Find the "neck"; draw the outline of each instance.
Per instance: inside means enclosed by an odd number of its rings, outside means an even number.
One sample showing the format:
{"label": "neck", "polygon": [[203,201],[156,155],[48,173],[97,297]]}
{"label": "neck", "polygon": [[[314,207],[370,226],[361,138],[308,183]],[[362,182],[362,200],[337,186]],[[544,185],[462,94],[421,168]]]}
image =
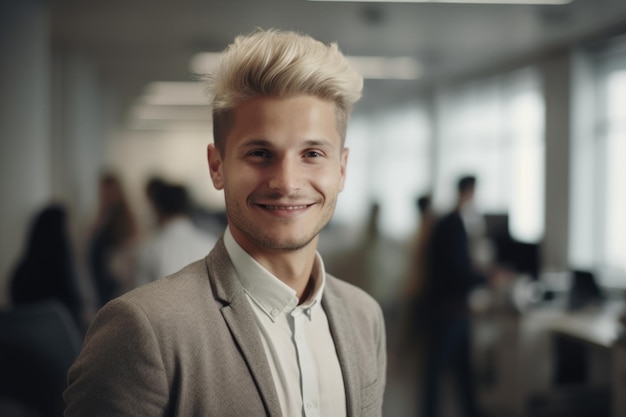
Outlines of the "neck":
{"label": "neck", "polygon": [[258,262],[280,280],[296,291],[296,295],[301,302],[305,301],[309,296],[312,288],[311,276],[315,259],[315,246],[305,248],[295,251],[274,251],[251,254]]}
{"label": "neck", "polygon": [[251,256],[266,269],[276,277],[295,291],[297,296],[301,302],[305,300],[308,295],[307,289],[311,276],[315,260],[318,238],[317,236],[305,246],[299,249],[290,250],[267,248],[254,243],[240,234],[237,229],[231,227],[231,233],[236,242]]}

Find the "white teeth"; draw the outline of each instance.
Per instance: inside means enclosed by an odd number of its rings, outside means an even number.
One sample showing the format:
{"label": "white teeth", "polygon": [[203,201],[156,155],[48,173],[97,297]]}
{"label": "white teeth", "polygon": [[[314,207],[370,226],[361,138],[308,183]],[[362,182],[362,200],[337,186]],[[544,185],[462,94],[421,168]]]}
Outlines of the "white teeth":
{"label": "white teeth", "polygon": [[307,207],[306,205],[294,206],[281,206],[265,205],[266,208],[272,210],[295,210],[302,209]]}

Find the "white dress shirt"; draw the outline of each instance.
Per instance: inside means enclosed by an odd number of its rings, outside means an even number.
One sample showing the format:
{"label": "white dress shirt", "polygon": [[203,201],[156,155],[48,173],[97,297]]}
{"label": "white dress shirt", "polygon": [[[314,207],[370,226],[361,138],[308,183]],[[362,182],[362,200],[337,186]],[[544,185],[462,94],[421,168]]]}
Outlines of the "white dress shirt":
{"label": "white dress shirt", "polygon": [[237,272],[240,281],[256,317],[259,331],[275,384],[283,415],[287,417],[303,416],[308,417],[346,417],[346,401],[342,374],[334,344],[330,331],[326,314],[321,304],[325,280],[324,266],[321,257],[317,253],[311,275],[314,285],[313,296],[300,305],[295,291],[269,272],[239,246],[227,227],[224,237],[225,246]]}

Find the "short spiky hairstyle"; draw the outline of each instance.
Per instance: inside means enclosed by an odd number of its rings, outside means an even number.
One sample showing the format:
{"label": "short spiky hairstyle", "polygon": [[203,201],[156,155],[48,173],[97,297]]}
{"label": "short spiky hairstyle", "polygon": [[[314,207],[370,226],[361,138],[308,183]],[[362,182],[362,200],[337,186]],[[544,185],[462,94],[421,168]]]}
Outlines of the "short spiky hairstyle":
{"label": "short spiky hairstyle", "polygon": [[220,153],[224,154],[226,138],[234,121],[234,110],[239,104],[248,99],[261,96],[290,97],[302,94],[310,95],[333,102],[336,108],[337,126],[343,144],[346,133],[348,119],[354,103],[360,98],[364,79],[350,65],[335,43],[327,45],[306,35],[288,31],[266,30],[258,30],[246,35],[238,36],[224,52],[214,72],[207,74],[208,89],[212,97],[213,129],[215,144]]}

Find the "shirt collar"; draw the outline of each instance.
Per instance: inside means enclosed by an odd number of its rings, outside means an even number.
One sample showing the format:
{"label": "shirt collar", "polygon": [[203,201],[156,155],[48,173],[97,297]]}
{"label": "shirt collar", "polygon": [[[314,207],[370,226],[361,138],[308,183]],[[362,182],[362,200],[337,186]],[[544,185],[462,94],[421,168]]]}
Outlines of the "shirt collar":
{"label": "shirt collar", "polygon": [[283,282],[266,269],[244,250],[236,241],[227,226],[224,235],[224,244],[234,266],[241,284],[248,295],[261,309],[265,313],[274,321],[279,314],[285,314],[301,310],[310,319],[315,307],[320,305],[326,278],[324,265],[320,255],[317,251],[311,274],[314,284],[313,296],[299,307],[296,291]]}

